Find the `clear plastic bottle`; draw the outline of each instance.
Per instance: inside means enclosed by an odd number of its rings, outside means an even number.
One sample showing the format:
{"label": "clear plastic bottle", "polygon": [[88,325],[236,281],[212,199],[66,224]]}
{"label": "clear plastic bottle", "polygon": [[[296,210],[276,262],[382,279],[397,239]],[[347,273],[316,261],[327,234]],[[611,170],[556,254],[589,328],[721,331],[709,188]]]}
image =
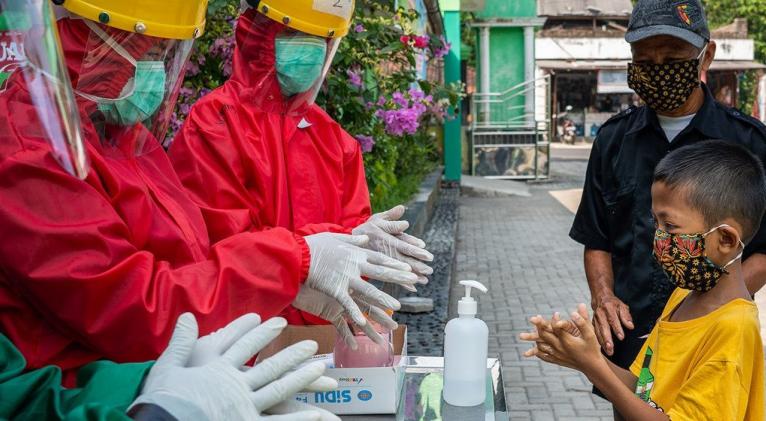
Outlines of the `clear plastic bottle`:
{"label": "clear plastic bottle", "polygon": [[485,293],[489,290],[478,281],[461,281],[460,284],[466,287],[466,295],[458,302],[458,311],[459,317],[450,321],[445,328],[444,382],[443,397],[448,404],[461,407],[470,407],[484,404],[486,397],[486,387],[488,340],[488,328],[486,323],[476,317],[477,311],[477,302],[471,295],[471,289],[475,288]]}
{"label": "clear plastic bottle", "polygon": [[376,343],[368,337],[361,331],[353,328],[353,324],[349,324],[352,329],[356,341],[358,345],[358,349],[354,350],[346,344],[342,337],[338,336],[334,349],[334,362],[336,368],[359,368],[382,367],[389,367],[393,366],[394,359],[393,344],[393,337],[392,333],[373,321],[367,320],[385,340],[386,344],[380,344]]}

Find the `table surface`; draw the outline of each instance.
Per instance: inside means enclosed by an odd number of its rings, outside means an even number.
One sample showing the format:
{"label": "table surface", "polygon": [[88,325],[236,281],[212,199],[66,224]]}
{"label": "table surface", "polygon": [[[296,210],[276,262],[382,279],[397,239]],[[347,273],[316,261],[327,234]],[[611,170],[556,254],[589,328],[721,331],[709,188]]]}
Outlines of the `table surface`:
{"label": "table surface", "polygon": [[408,357],[405,370],[405,377],[401,401],[396,415],[380,415],[342,416],[343,421],[386,421],[390,420],[403,421],[508,421],[501,366],[499,359],[488,359],[487,392],[487,398],[484,404],[476,407],[464,408],[451,406],[443,401],[442,396],[444,361],[441,357],[414,357]]}

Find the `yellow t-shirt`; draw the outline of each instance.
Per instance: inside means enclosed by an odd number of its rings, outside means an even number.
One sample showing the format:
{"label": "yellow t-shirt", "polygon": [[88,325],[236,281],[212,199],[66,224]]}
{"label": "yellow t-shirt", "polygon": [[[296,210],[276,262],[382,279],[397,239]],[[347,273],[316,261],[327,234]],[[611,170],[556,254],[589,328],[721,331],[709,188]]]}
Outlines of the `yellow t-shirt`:
{"label": "yellow t-shirt", "polygon": [[674,421],[694,421],[709,420],[714,421],[764,421],[764,358],[757,307],[748,300],[736,299],[700,318],[679,322],[668,322],[669,316],[688,294],[687,290],[677,289],[672,295],[659,320],[629,370],[639,378],[635,393],[654,407],[666,413]]}

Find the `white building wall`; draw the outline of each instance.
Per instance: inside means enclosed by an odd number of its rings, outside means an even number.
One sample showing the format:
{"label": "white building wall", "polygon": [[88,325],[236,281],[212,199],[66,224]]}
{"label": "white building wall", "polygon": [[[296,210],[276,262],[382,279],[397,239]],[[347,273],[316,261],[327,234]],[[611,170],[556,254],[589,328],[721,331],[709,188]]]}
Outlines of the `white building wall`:
{"label": "white building wall", "polygon": [[548,38],[538,37],[536,41],[536,59],[539,60],[615,60],[626,60],[631,58],[631,53],[629,44],[620,38]]}
{"label": "white building wall", "polygon": [[[631,46],[621,38],[557,38],[537,37],[536,42],[536,60],[631,60]],[[716,39],[717,47],[716,60],[746,60],[750,61],[754,59],[754,41],[750,39]]]}
{"label": "white building wall", "polygon": [[746,60],[750,61],[754,60],[755,48],[753,39],[721,39],[719,40],[715,40],[717,45],[716,59],[723,60]]}

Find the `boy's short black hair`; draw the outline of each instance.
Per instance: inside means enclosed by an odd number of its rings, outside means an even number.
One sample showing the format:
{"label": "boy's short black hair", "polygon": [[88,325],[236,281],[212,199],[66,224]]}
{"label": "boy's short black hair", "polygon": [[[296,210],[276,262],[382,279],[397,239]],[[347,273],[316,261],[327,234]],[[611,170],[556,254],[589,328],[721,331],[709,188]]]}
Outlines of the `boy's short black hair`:
{"label": "boy's short black hair", "polygon": [[741,234],[746,245],[751,241],[759,229],[766,207],[766,179],[763,166],[759,158],[740,145],[722,140],[709,140],[680,148],[669,153],[657,166],[654,173],[654,182],[664,182],[670,189],[685,188],[688,203],[704,216],[705,223],[711,227],[727,218],[732,218],[742,225],[744,232]]}

